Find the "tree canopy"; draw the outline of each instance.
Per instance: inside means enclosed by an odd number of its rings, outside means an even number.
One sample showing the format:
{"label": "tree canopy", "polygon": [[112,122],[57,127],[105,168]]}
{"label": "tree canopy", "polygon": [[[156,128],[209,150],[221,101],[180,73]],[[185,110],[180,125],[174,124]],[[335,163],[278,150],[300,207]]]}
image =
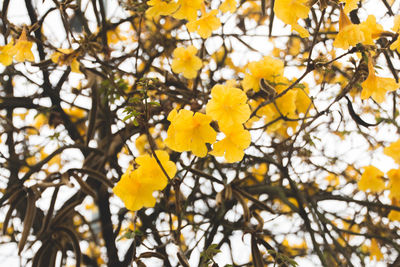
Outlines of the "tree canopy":
{"label": "tree canopy", "polygon": [[142,0],[3,0],[1,8],[0,45],[0,221],[2,226],[1,249],[25,266],[324,266],[400,266],[400,130],[399,103],[400,37],[400,0],[342,0]]}

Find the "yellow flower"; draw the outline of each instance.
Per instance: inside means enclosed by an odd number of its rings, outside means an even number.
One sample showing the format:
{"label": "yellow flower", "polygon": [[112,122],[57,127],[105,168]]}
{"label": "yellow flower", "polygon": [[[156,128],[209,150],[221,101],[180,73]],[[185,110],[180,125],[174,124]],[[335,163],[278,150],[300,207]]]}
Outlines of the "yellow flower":
{"label": "yellow flower", "polygon": [[[296,102],[297,90],[290,90],[285,94],[275,100],[275,104],[271,103],[261,108],[256,114],[260,116],[264,116],[265,123],[270,123],[276,120],[282,116],[286,116],[288,118],[293,118],[297,117],[296,112]],[[270,132],[275,131],[280,132],[278,131],[285,132],[287,127],[291,126],[292,128],[296,128],[297,122],[295,121],[289,121],[285,122],[282,119],[277,121],[270,125],[267,129]],[[286,78],[282,77],[283,78],[278,79],[280,85],[276,86],[276,90],[278,94],[284,90],[288,81]]]}
{"label": "yellow flower", "polygon": [[101,257],[101,252],[99,247],[97,247],[95,243],[91,242],[90,242],[88,247],[85,253],[91,258],[97,259],[96,260],[97,264],[100,265],[104,264],[105,263],[103,259]]}
{"label": "yellow flower", "polygon": [[392,169],[388,172],[389,184],[390,193],[389,197],[391,198],[395,198],[398,200],[400,200],[400,169]]}
{"label": "yellow flower", "polygon": [[140,155],[144,154],[146,151],[146,146],[148,143],[147,139],[147,135],[146,134],[142,134],[136,139],[135,144],[136,148],[139,152]]}
{"label": "yellow flower", "polygon": [[202,3],[203,5],[203,0],[178,0],[178,4],[179,8],[172,16],[177,19],[186,19],[189,21],[193,21],[197,19],[197,13],[199,9],[201,9]]}
{"label": "yellow flower", "polygon": [[338,185],[339,185],[340,181],[338,176],[334,174],[330,173],[329,175],[325,177],[325,180],[328,181],[329,185],[335,187]]}
{"label": "yellow flower", "polygon": [[398,164],[400,164],[400,138],[398,141],[391,143],[391,145],[387,147],[384,148],[384,154],[392,158]]}
{"label": "yellow flower", "polygon": [[52,62],[53,62],[61,66],[62,65],[68,65],[71,67],[71,71],[77,73],[81,73],[80,69],[79,68],[79,63],[77,59],[79,55],[79,53],[74,51],[73,49],[58,49],[58,51],[54,53],[51,57]]}
{"label": "yellow flower", "polygon": [[175,11],[177,10],[178,6],[178,4],[174,2],[170,2],[159,0],[151,0],[146,3],[151,7],[146,10],[146,17],[149,18],[155,18],[161,15],[170,15]]}
{"label": "yellow flower", "polygon": [[14,56],[16,51],[13,48],[14,42],[12,39],[7,45],[0,47],[0,63],[4,65],[4,66],[8,66],[12,64],[13,55]]}
{"label": "yellow flower", "polygon": [[212,10],[208,13],[203,14],[198,20],[188,22],[186,25],[190,33],[191,32],[196,32],[204,39],[206,39],[211,36],[212,32],[213,31],[218,29],[221,25],[220,19],[215,16],[218,14],[218,10]]}
{"label": "yellow flower", "polygon": [[364,35],[365,41],[361,42],[364,44],[369,45],[374,45],[373,39],[374,40],[380,37],[381,33],[383,32],[383,28],[382,25],[376,23],[376,19],[374,15],[369,15],[366,21],[362,22],[360,25],[360,27]]}
{"label": "yellow flower", "polygon": [[257,167],[251,168],[251,172],[256,179],[260,182],[264,181],[265,175],[268,171],[268,165],[266,163],[262,163]]}
{"label": "yellow flower", "polygon": [[43,125],[47,123],[48,121],[47,117],[42,113],[38,114],[36,115],[38,116],[35,116],[33,127],[37,128],[35,129],[40,129]]}
{"label": "yellow flower", "polygon": [[234,13],[236,10],[237,1],[235,0],[226,0],[220,5],[219,9],[223,12],[225,13],[226,12]]}
{"label": "yellow flower", "polygon": [[127,37],[123,35],[120,34],[119,26],[113,30],[108,30],[107,33],[107,40],[108,44],[116,44],[120,42],[120,41],[124,41],[127,40]]}
{"label": "yellow flower", "polygon": [[246,104],[247,100],[246,94],[241,90],[237,88],[224,85],[216,85],[212,88],[211,93],[212,99],[207,103],[206,108],[206,114],[211,116],[215,120],[217,121],[220,127],[230,127],[235,124],[240,124],[246,122],[250,116],[251,111],[248,104]]}
{"label": "yellow flower", "polygon": [[[162,190],[167,184],[167,178],[157,161],[152,155],[147,154],[137,157],[135,161],[140,166],[136,171],[140,172],[143,180],[145,177],[149,177],[149,179],[157,180],[157,185],[155,186],[155,190]],[[169,156],[167,152],[162,150],[156,150],[155,153],[163,168],[171,179],[175,176],[176,168],[175,164],[171,161],[169,161]]]}
{"label": "yellow flower", "polygon": [[61,165],[61,158],[59,154],[51,158],[47,164],[48,164],[48,166],[56,165],[56,166],[60,167]]}
{"label": "yellow flower", "polygon": [[367,191],[369,189],[373,192],[378,193],[385,189],[385,183],[382,177],[385,174],[377,168],[373,166],[365,166],[367,167],[363,167],[364,171],[358,184],[359,189],[363,191]]}
{"label": "yellow flower", "polygon": [[[297,56],[300,54],[302,42],[300,38],[292,38],[294,39],[289,39],[288,52],[291,55],[296,57]],[[279,51],[278,58],[280,53]],[[279,49],[278,47],[277,49]]]}
{"label": "yellow flower", "polygon": [[394,25],[392,29],[394,32],[399,32],[400,30],[400,15],[396,15],[394,19]]}
{"label": "yellow flower", "polygon": [[70,108],[65,110],[65,113],[69,115],[72,122],[76,122],[84,117],[86,113],[83,109],[82,109],[74,106]]}
{"label": "yellow flower", "polygon": [[308,85],[306,84],[302,84],[305,86],[304,89],[300,88],[295,88],[292,90],[296,91],[296,101],[295,99],[296,110],[298,114],[309,112],[312,108],[313,107],[312,104],[310,97],[308,96],[309,90]]}
{"label": "yellow flower", "polygon": [[372,59],[369,59],[368,63],[368,67],[369,73],[368,77],[361,85],[363,89],[361,93],[361,99],[366,99],[371,96],[377,103],[382,103],[385,99],[386,92],[390,91],[394,91],[399,88],[399,84],[392,78],[384,78],[376,76],[375,73],[374,67],[372,63]]}
{"label": "yellow flower", "polygon": [[303,239],[302,243],[294,244],[289,243],[288,239],[285,238],[282,243],[282,246],[285,247],[286,251],[290,254],[288,255],[294,255],[292,256],[298,255],[302,251],[306,251],[307,247],[307,245],[305,241]]}
{"label": "yellow flower", "polygon": [[400,212],[395,210],[391,210],[388,216],[388,219],[392,221],[400,221]]}
{"label": "yellow flower", "polygon": [[292,29],[298,31],[302,38],[308,37],[309,35],[308,31],[296,22],[301,18],[307,18],[310,9],[307,5],[309,1],[307,0],[276,0],[274,6],[274,11],[276,16],[285,23],[291,25]]}
{"label": "yellow flower", "polygon": [[267,81],[271,83],[275,83],[276,78],[283,77],[284,65],[282,61],[278,59],[275,59],[269,56],[265,56],[262,60],[254,62],[250,62],[248,65],[248,71],[245,76],[242,82],[243,87],[245,91],[252,89],[256,92],[258,92],[260,87],[260,79],[263,78]]}
{"label": "yellow flower", "polygon": [[186,48],[182,47],[177,47],[173,52],[172,70],[176,73],[182,73],[185,78],[189,79],[193,78],[197,76],[197,72],[202,66],[202,62],[200,58],[196,56],[197,48],[192,45]]}
{"label": "yellow flower", "polygon": [[365,41],[364,33],[363,32],[360,25],[356,25],[352,23],[348,17],[344,12],[342,8],[340,8],[339,27],[339,32],[336,37],[333,43],[333,46],[337,48],[341,48],[345,50],[347,50],[350,46],[354,46]]}
{"label": "yellow flower", "polygon": [[378,261],[382,260],[384,258],[379,246],[377,240],[373,238],[372,240],[371,238],[370,255],[370,259],[373,260],[375,258],[377,262]]}
{"label": "yellow flower", "polygon": [[11,49],[11,54],[15,54],[15,60],[19,62],[30,61],[32,62],[36,60],[35,59],[33,54],[31,50],[33,43],[27,39],[27,34],[25,28],[24,28],[19,38],[16,42],[15,46]]}
{"label": "yellow flower", "polygon": [[[394,21],[394,25],[392,29],[394,32],[399,33],[400,29],[400,15],[396,15]],[[400,51],[400,38],[398,37],[396,41],[391,44],[390,48],[391,50],[395,50],[397,49],[399,53]]]}
{"label": "yellow flower", "polygon": [[357,3],[358,5],[359,0],[340,0],[341,2],[345,2],[344,11],[346,13],[348,13],[353,10],[357,8]]}
{"label": "yellow flower", "polygon": [[249,131],[245,130],[241,124],[238,124],[222,130],[226,137],[223,140],[219,141],[213,145],[213,151],[209,153],[215,156],[225,156],[226,162],[231,163],[236,162],[242,160],[244,154],[244,150],[250,145],[251,141],[251,136]]}
{"label": "yellow flower", "polygon": [[199,113],[195,113],[194,116],[192,111],[181,109],[178,114],[176,110],[171,111],[167,119],[171,122],[171,124],[168,129],[165,144],[172,149],[179,152],[188,151],[192,151],[195,156],[202,157],[206,156],[207,152],[206,143],[214,143],[216,139],[216,133],[213,128],[209,125],[212,119],[210,116]]}
{"label": "yellow flower", "polygon": [[[164,189],[168,182],[166,177],[156,159],[149,155],[143,155],[136,158],[136,163],[139,164],[139,168],[134,171],[132,166],[129,166],[128,170],[123,174],[120,180],[113,189],[113,191],[124,203],[127,209],[134,211],[141,209],[143,207],[154,207],[156,200],[153,196],[153,191]],[[171,161],[169,161],[169,156],[167,152],[159,150],[154,151],[162,166],[170,178],[173,178],[176,172],[176,165]]]}
{"label": "yellow flower", "polygon": [[[395,210],[391,210],[389,214],[388,215],[388,219],[392,221],[400,221],[400,211]],[[399,206],[399,200],[395,199],[396,198],[392,198],[392,203],[390,203],[394,206]]]}

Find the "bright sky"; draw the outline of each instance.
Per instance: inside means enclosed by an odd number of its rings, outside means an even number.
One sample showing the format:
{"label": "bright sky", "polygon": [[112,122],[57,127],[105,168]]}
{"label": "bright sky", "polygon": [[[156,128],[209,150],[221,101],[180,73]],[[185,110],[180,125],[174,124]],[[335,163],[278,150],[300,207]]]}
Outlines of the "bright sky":
{"label": "bright sky", "polygon": [[[372,164],[379,167],[383,172],[395,167],[394,162],[390,159],[380,153],[376,153],[372,159],[366,158],[362,158],[362,153],[364,153],[366,144],[357,140],[359,136],[353,135],[341,146],[335,146],[336,140],[325,138],[321,141],[320,145],[330,148],[333,154],[348,152],[348,145],[360,144],[359,149],[346,154],[348,161],[357,161],[361,163]],[[261,36],[254,39],[249,39],[249,43],[263,53],[262,55],[258,53],[243,53],[245,47],[239,43],[233,43],[236,53],[233,61],[243,63],[248,60],[256,60],[272,51],[273,44],[267,37],[268,27],[260,27],[255,33]],[[55,11],[45,20],[43,29],[46,36],[52,36],[55,40],[50,40],[56,47],[65,46],[65,37],[64,33],[58,30],[63,24]],[[24,0],[12,0],[9,7],[8,18],[12,23],[20,26],[24,24],[30,24],[25,7]],[[239,235],[233,238],[236,242],[232,242],[235,251],[234,256],[240,263],[241,258],[245,263],[250,256],[250,235],[243,236],[244,246],[242,242],[242,236]],[[385,8],[381,1],[368,1],[364,9],[360,9],[359,15],[362,21],[368,16],[365,10],[373,10],[377,18],[381,18],[385,13]],[[7,259],[1,263],[5,266],[19,266],[19,259],[16,254],[16,246],[12,244],[8,249],[2,249],[0,259]],[[397,136],[393,129],[383,127],[376,133],[379,140],[380,139],[395,141]],[[107,1],[108,18],[121,15],[121,10],[118,6],[118,1],[114,0]],[[279,227],[283,231],[290,226],[283,217],[265,223],[266,228]],[[49,0],[33,0],[34,3],[42,13],[48,10],[54,4]],[[273,33],[279,33],[283,35],[290,33],[289,27],[284,27],[283,23],[276,19],[274,22],[274,29]],[[228,248],[222,247],[223,253],[216,256],[216,261],[221,264],[225,262]],[[29,95],[38,88],[21,86],[19,92],[22,95]],[[393,19],[385,17],[380,23],[388,30],[393,26]],[[220,40],[210,39],[207,43],[211,49],[220,47]],[[313,266],[312,261],[305,259],[298,259],[297,261],[301,266]],[[300,73],[291,71],[289,67],[284,74],[288,77],[298,77]],[[336,204],[328,203],[327,207],[339,210],[346,208]],[[76,79],[71,82],[78,84],[83,75],[74,74]],[[393,9],[398,11],[400,1],[396,1]],[[32,74],[33,79],[40,80],[40,74]],[[82,105],[89,105],[84,98],[80,101]],[[54,149],[55,144],[49,144],[49,151]],[[370,266],[386,266],[383,264],[379,265],[372,262]],[[374,116],[366,117],[366,120],[374,120]],[[93,14],[93,11],[88,6],[88,14]],[[30,66],[29,70],[33,72],[38,70]],[[95,31],[95,24],[91,23],[92,30]],[[73,193],[66,190],[66,196]],[[81,159],[80,157],[76,157],[78,163]],[[298,240],[294,235],[292,241]],[[229,22],[230,18],[227,14],[226,18]],[[43,100],[45,105],[51,104]],[[378,152],[382,152],[382,148],[378,148]],[[73,96],[65,95],[66,99]],[[126,65],[125,68],[130,68],[130,65]],[[227,216],[236,216],[233,213]],[[39,144],[44,140],[38,140]],[[83,0],[85,6],[87,1]],[[194,265],[196,262],[189,262]],[[186,33],[182,33],[183,38]],[[283,44],[276,43],[278,46]],[[383,75],[389,74],[382,72]],[[29,115],[33,118],[34,114]],[[342,53],[338,50],[338,54]],[[86,249],[82,246],[82,250]],[[3,1],[0,1],[1,6]],[[50,195],[51,192],[46,192]]]}

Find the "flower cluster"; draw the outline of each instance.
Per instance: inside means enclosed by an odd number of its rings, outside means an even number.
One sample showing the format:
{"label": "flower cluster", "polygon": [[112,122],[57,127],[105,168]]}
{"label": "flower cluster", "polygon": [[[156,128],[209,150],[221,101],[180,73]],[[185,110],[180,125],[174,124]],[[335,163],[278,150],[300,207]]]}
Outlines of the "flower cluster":
{"label": "flower cluster", "polygon": [[[269,56],[265,56],[262,60],[248,63],[248,69],[242,82],[243,87],[245,91],[252,89],[256,92],[260,91],[260,87],[263,86],[263,91],[270,97],[274,98],[275,95],[283,93],[283,96],[278,97],[268,104],[259,109],[257,113],[258,116],[262,116],[267,124],[269,124],[268,131],[271,132],[276,132],[283,136],[286,136],[286,131],[288,127],[295,128],[298,124],[295,119],[298,118],[299,114],[306,114],[311,108],[311,100],[308,94],[308,88],[305,84],[301,84],[284,93],[290,83],[290,82],[284,75],[284,64],[281,60],[273,58]],[[262,99],[250,101],[250,105],[256,108],[266,99],[262,98]],[[286,118],[286,120],[282,120],[282,118]]]}
{"label": "flower cluster", "polygon": [[[241,125],[248,120],[250,116],[250,109],[247,103],[247,96],[243,91],[230,85],[215,85],[211,91],[212,98],[206,106],[206,115],[198,112],[194,114],[191,110],[181,109],[178,113],[175,109],[170,112],[168,119],[171,123],[167,133],[168,136],[165,141],[166,145],[177,152],[192,151],[195,156],[203,157],[207,155],[207,150],[206,143],[213,144],[213,150],[211,154],[215,156],[225,156],[226,162],[234,162],[239,161],[243,158],[244,150],[250,145],[251,139],[250,133]],[[217,133],[210,125],[212,120],[217,121],[220,128],[226,137],[214,144],[216,140]]]}
{"label": "flower cluster", "polygon": [[[171,16],[177,19],[183,19],[189,21],[186,25],[189,31],[193,33],[197,32],[204,40],[210,37],[213,31],[217,30],[221,25],[220,19],[216,17],[220,10],[213,9],[208,12],[206,10],[204,0],[198,0],[193,1],[185,0],[171,1],[155,0],[151,0],[146,3],[149,7],[146,12],[146,16],[149,18],[157,18],[160,16]],[[221,4],[220,9],[223,12],[234,12],[236,9],[236,0],[229,0]],[[198,18],[197,14],[200,9],[202,15]]]}
{"label": "flower cluster", "polygon": [[176,171],[176,165],[171,161],[169,161],[169,156],[167,152],[160,150],[154,151],[160,163],[160,165],[154,157],[147,154],[136,158],[136,163],[140,166],[136,169],[134,171],[132,166],[130,166],[113,189],[113,191],[124,203],[127,209],[134,211],[141,209],[143,207],[154,207],[156,200],[153,195],[153,191],[164,189],[168,182],[167,178],[164,172],[165,171],[169,178],[174,178]]}
{"label": "flower cluster", "polygon": [[247,100],[245,92],[229,84],[227,85],[216,85],[212,88],[211,93],[212,99],[206,104],[206,114],[209,115],[218,122],[219,127],[226,137],[214,144],[212,154],[215,156],[225,156],[226,161],[230,163],[242,160],[244,154],[244,150],[251,144],[251,136],[249,131],[245,130],[242,124],[248,120],[251,112]]}
{"label": "flower cluster", "polygon": [[346,14],[344,9],[340,7],[339,28],[339,32],[336,37],[332,45],[337,48],[347,49],[351,46],[355,46],[359,43],[366,45],[374,45],[374,40],[378,39],[383,31],[383,27],[376,23],[376,19],[375,16],[371,15],[368,16],[367,20],[359,24],[353,24],[349,18]]}
{"label": "flower cluster", "polygon": [[[387,172],[387,175],[389,182],[387,185],[384,179],[384,173],[376,167],[372,166],[366,166],[360,180],[358,182],[358,188],[363,191],[369,191],[373,193],[379,193],[386,189],[390,190],[389,196],[392,201],[392,205],[398,205],[400,201],[400,169],[392,169]],[[399,140],[384,148],[384,154],[390,157],[394,160],[396,164],[400,164],[400,138]],[[388,214],[388,218],[393,221],[395,220],[400,221],[400,211],[393,210]]]}
{"label": "flower cluster", "polygon": [[[400,169],[392,169],[388,171],[388,173],[390,194],[389,196],[392,200],[392,205],[398,205],[400,201]],[[391,157],[395,162],[395,163],[400,165],[400,138],[399,140],[393,143],[389,146],[384,149],[384,154]],[[395,220],[400,221],[400,212],[398,211],[393,210],[389,212],[388,218],[391,220]]]}
{"label": "flower cluster", "polygon": [[259,91],[260,87],[260,80],[263,79],[271,83],[275,83],[277,78],[278,79],[283,76],[284,67],[284,63],[279,59],[275,59],[269,56],[265,56],[264,58],[258,61],[253,61],[248,64],[248,70],[242,82],[243,87],[245,91],[252,89],[257,92]]}

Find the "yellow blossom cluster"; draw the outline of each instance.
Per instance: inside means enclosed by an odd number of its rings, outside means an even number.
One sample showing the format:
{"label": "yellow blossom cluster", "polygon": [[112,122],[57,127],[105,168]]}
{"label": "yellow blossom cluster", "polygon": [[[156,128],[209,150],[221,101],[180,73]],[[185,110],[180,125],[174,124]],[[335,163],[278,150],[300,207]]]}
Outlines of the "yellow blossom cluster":
{"label": "yellow blossom cluster", "polygon": [[234,13],[236,10],[237,1],[235,0],[226,0],[220,5],[219,9],[223,12],[225,13],[227,12]]}
{"label": "yellow blossom cluster", "polygon": [[358,24],[353,24],[350,20],[345,9],[341,8],[340,7],[339,27],[339,31],[332,45],[337,48],[347,49],[351,46],[355,46],[359,43],[366,45],[374,45],[374,40],[378,39],[383,32],[384,31],[382,25],[376,23],[376,19],[374,15],[369,15],[366,20]]}
{"label": "yellow blossom cluster", "polygon": [[264,58],[258,61],[253,61],[248,64],[247,69],[248,69],[244,78],[242,82],[242,85],[245,91],[252,89],[256,92],[258,92],[260,88],[260,81],[262,78],[270,83],[276,83],[276,80],[283,76],[284,66],[283,62],[279,59],[275,59],[269,56],[265,56]]}
{"label": "yellow blossom cluster", "polygon": [[169,161],[169,156],[167,152],[160,150],[155,151],[155,153],[159,162],[157,162],[156,158],[148,154],[137,157],[135,162],[140,166],[134,170],[132,165],[130,165],[126,172],[122,176],[120,180],[113,189],[113,191],[124,203],[127,209],[134,211],[141,209],[143,207],[154,207],[156,200],[153,195],[153,191],[164,189],[168,182],[166,175],[167,173],[169,178],[174,178],[176,171],[176,165],[171,161]]}
{"label": "yellow blossom cluster", "polygon": [[226,161],[231,163],[232,162],[240,161],[244,155],[244,150],[251,144],[251,136],[249,131],[245,130],[242,124],[248,120],[251,112],[247,100],[245,92],[238,88],[233,87],[230,83],[226,85],[216,85],[212,88],[211,93],[212,99],[206,104],[206,113],[216,120],[221,130],[226,137],[214,144],[211,154],[215,156],[225,156]]}
{"label": "yellow blossom cluster", "polygon": [[[390,191],[389,196],[392,201],[392,205],[399,206],[400,196],[400,169],[392,169],[387,172],[387,176],[389,180],[388,186],[385,184],[384,173],[377,168],[373,166],[366,166],[360,180],[359,179],[358,185],[359,189],[365,191],[369,191],[373,193],[380,193],[387,188]],[[400,138],[399,140],[384,148],[384,154],[392,158],[398,164],[400,164]],[[388,218],[393,221],[400,221],[400,212],[392,209],[388,215]]]}
{"label": "yellow blossom cluster", "polygon": [[265,163],[261,163],[249,168],[249,170],[252,175],[245,178],[245,184],[249,186],[257,184],[264,181],[269,168],[268,169],[268,165]]}
{"label": "yellow blossom cluster", "polygon": [[[264,106],[258,110],[257,115],[263,117],[266,123],[271,125],[267,128],[269,132],[276,132],[283,136],[286,136],[286,131],[288,127],[295,128],[298,124],[296,119],[298,115],[307,113],[311,106],[311,100],[308,95],[309,89],[305,84],[302,84],[286,92],[281,96],[275,99],[270,103]],[[252,89],[256,92],[258,92],[263,80],[264,86],[263,91],[265,91],[271,96],[277,95],[284,92],[290,82],[284,75],[284,65],[282,61],[266,55],[262,60],[248,63],[248,69],[242,82],[242,85],[245,91]],[[265,99],[251,101],[250,103],[254,108],[258,107]],[[286,118],[286,121],[280,118]]]}
{"label": "yellow blossom cluster", "polygon": [[[378,39],[384,31],[382,25],[377,24],[375,16],[369,15],[366,20],[359,24],[353,24],[345,13],[355,8],[358,1],[346,1],[345,9],[340,8],[339,27],[339,31],[333,43],[334,48],[349,49],[352,45],[353,47],[360,43],[364,45],[374,45],[374,40]],[[385,78],[376,76],[371,56],[368,60],[368,70],[369,74],[368,77],[361,85],[363,89],[361,95],[361,99],[367,99],[371,96],[376,102],[381,103],[385,100],[385,96],[387,92],[397,90],[400,86],[400,84],[396,82],[393,78]],[[396,17],[393,29],[395,32],[399,31],[400,17]],[[400,42],[396,41],[389,47],[394,51],[400,44]]]}
{"label": "yellow blossom cluster", "polygon": [[[155,19],[161,16],[171,16],[177,19],[183,19],[188,21],[186,25],[189,32],[197,32],[202,38],[206,39],[210,37],[213,31],[218,29],[221,25],[220,19],[217,16],[219,10],[213,9],[208,12],[206,11],[205,2],[202,0],[188,1],[190,0],[165,1],[161,0],[151,0],[146,3],[149,7],[146,12],[147,19]],[[223,12],[234,12],[236,9],[236,0],[227,0],[220,5],[220,9]],[[202,16],[198,17],[198,11],[201,11]]]}
{"label": "yellow blossom cluster", "polygon": [[400,138],[398,141],[394,142],[390,145],[389,146],[384,148],[384,154],[392,158],[396,162],[394,163],[400,164]]}
{"label": "yellow blossom cluster", "polygon": [[[388,173],[389,183],[390,195],[389,195],[392,200],[392,205],[400,206],[400,169],[391,169]],[[384,148],[384,154],[392,158],[395,162],[395,163],[400,165],[400,138],[398,141],[394,142],[387,147]],[[389,212],[388,218],[391,220],[395,220],[400,221],[400,212],[398,211],[393,210]]]}
{"label": "yellow blossom cluster", "polygon": [[[168,119],[171,123],[168,129],[165,142],[168,147],[179,152],[188,151],[192,151],[195,156],[203,157],[207,155],[207,150],[206,143],[213,144],[213,151],[210,153],[215,156],[225,156],[226,162],[233,162],[240,161],[244,155],[244,150],[250,145],[251,139],[250,133],[243,128],[243,123],[247,121],[250,115],[250,109],[247,103],[247,97],[244,91],[234,87],[232,84],[222,85],[217,84],[212,88],[211,93],[212,99],[206,104],[206,115],[198,112],[193,114],[191,110],[181,109],[178,113],[175,109],[170,112]],[[214,144],[216,140],[217,133],[210,125],[212,120],[217,121],[220,128],[226,137]]]}

